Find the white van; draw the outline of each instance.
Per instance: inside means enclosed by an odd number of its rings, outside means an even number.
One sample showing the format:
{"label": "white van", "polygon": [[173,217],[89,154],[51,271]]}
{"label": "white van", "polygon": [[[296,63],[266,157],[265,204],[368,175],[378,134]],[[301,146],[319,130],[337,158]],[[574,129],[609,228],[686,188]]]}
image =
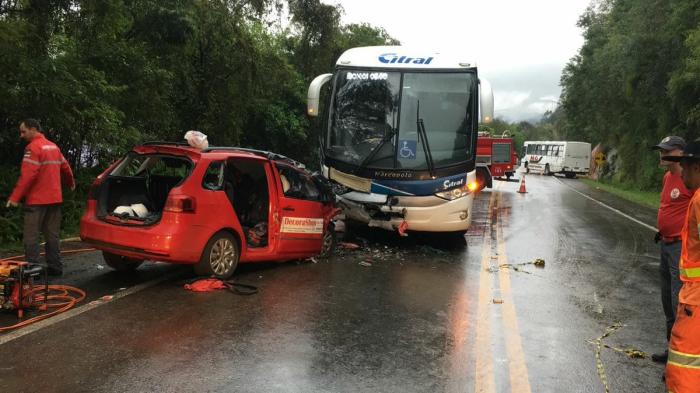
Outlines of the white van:
{"label": "white van", "polygon": [[591,147],[590,143],[584,142],[552,141],[524,141],[522,162],[527,174],[532,171],[542,173],[546,175],[551,175],[558,173],[564,174],[568,178],[574,178],[578,174],[589,174],[590,164]]}

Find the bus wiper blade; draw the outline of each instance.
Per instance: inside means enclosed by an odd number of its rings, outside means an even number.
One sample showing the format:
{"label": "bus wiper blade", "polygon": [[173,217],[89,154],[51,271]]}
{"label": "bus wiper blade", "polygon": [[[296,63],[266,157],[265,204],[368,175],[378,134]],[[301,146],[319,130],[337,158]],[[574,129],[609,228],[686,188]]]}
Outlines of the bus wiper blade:
{"label": "bus wiper blade", "polygon": [[393,138],[395,134],[395,130],[392,130],[385,135],[380,142],[370,153],[361,163],[356,170],[355,173],[358,174],[365,169],[368,164],[372,162],[383,146]]}
{"label": "bus wiper blade", "polygon": [[417,130],[420,141],[425,155],[428,168],[431,178],[435,178],[433,157],[430,149],[426,131],[425,129],[424,122],[422,118],[420,118],[420,103],[418,100],[417,105]]}

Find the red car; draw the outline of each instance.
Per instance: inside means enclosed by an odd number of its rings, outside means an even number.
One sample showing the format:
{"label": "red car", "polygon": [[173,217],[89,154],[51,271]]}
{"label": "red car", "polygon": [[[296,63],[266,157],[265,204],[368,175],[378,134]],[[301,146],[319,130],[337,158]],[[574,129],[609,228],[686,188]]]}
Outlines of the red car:
{"label": "red car", "polygon": [[153,142],[136,147],[126,156],[112,165],[96,179],[90,190],[86,211],[81,219],[80,238],[102,251],[106,264],[117,270],[133,270],[147,259],[182,264],[192,264],[196,273],[224,278],[231,277],[239,262],[282,261],[331,253],[335,243],[333,218],[339,211],[335,206],[332,191],[320,176],[314,176],[293,160],[274,153],[242,148],[214,147],[201,150],[184,144]]}

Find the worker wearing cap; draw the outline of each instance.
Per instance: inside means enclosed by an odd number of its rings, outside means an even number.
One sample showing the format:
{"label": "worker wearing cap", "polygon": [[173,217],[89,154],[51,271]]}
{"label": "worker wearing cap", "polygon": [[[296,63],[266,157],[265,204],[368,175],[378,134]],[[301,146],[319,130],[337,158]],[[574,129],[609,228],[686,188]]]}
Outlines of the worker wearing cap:
{"label": "worker wearing cap", "polygon": [[[671,330],[675,321],[678,302],[678,295],[682,285],[680,278],[678,267],[681,251],[681,233],[685,220],[687,209],[692,196],[685,186],[681,176],[681,163],[663,160],[665,156],[681,156],[686,143],[683,138],[676,136],[667,136],[651,149],[658,150],[660,157],[660,167],[667,169],[663,179],[663,185],[660,197],[660,207],[658,211],[657,222],[658,232],[655,239],[660,245],[660,281],[662,305],[666,319],[666,339],[670,339]],[[665,363],[668,355],[667,350],[660,353],[652,353],[652,360]]]}
{"label": "worker wearing cap", "polygon": [[682,169],[682,178],[685,185],[693,193],[687,212],[687,217],[681,234],[682,240],[682,248],[679,269],[681,279],[683,284],[679,294],[679,302],[675,323],[673,327],[669,344],[669,351],[666,369],[666,381],[669,391],[676,393],[698,392],[700,388],[700,141],[695,141],[687,144],[681,155],[667,156],[662,159],[669,161],[680,162]]}
{"label": "worker wearing cap", "polygon": [[72,191],[75,187],[75,181],[70,167],[59,149],[55,144],[44,137],[40,123],[33,119],[26,119],[20,123],[20,137],[28,143],[22,160],[20,177],[14,189],[7,202],[6,207],[18,207],[20,202],[24,199],[24,226],[23,239],[26,260],[30,263],[38,263],[39,255],[39,236],[42,231],[46,239],[46,253],[47,271],[49,275],[58,276],[62,275],[62,266],[59,249],[59,237],[61,217],[62,189],[62,180]]}

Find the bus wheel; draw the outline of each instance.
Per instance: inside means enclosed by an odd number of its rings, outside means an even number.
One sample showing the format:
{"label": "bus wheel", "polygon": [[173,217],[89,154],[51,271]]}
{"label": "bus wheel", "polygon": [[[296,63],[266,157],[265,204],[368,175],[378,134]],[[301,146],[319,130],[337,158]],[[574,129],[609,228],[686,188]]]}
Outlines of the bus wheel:
{"label": "bus wheel", "polygon": [[565,177],[571,179],[576,178],[576,174],[574,173],[567,173],[566,172]]}
{"label": "bus wheel", "polygon": [[476,170],[476,180],[478,184],[479,188],[476,192],[480,192],[482,190],[487,187],[491,187],[490,183],[491,179],[489,173],[482,167],[478,167]]}
{"label": "bus wheel", "polygon": [[544,175],[549,176],[553,175],[552,174],[550,170],[549,164],[546,164],[545,167],[544,171]]}

